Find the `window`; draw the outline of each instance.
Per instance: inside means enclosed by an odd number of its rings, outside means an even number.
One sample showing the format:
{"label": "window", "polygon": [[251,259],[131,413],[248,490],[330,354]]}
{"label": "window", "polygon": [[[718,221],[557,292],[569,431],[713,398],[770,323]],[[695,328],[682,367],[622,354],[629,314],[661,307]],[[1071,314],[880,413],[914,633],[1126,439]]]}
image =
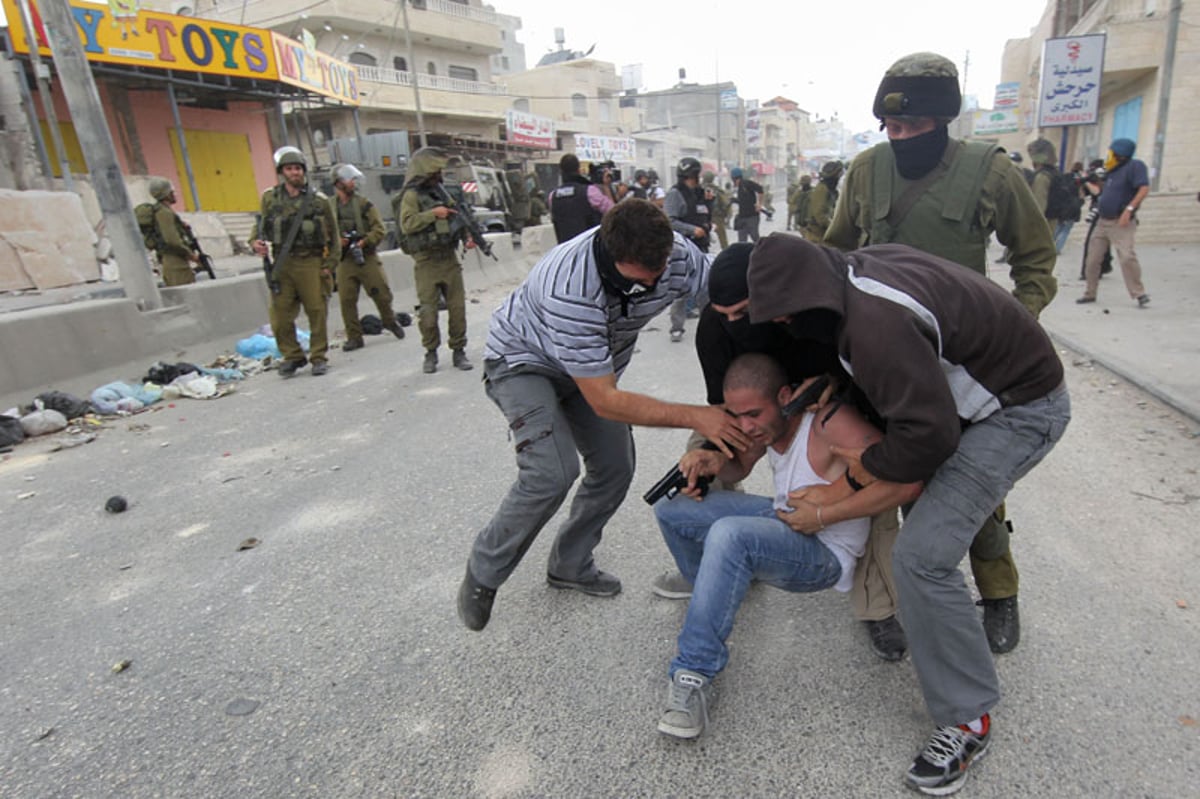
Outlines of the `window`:
{"label": "window", "polygon": [[477,81],[478,74],[475,68],[452,65],[448,67],[448,75],[450,78],[470,81]]}
{"label": "window", "polygon": [[573,116],[586,118],[588,116],[587,107],[587,99],[585,95],[577,93],[572,95],[571,99]]}
{"label": "window", "polygon": [[360,52],[354,52],[349,55],[347,60],[352,64],[373,67],[377,65],[377,59],[369,54]]}
{"label": "window", "polygon": [[430,61],[431,62],[427,62],[426,68],[427,74],[433,76],[437,76],[437,70],[436,66],[434,62]]}
{"label": "window", "polygon": [[408,67],[406,58],[399,56],[393,57],[393,67],[395,71],[406,72],[408,71]]}
{"label": "window", "polygon": [[503,70],[510,70],[510,60],[508,56],[500,56],[501,66]]}
{"label": "window", "polygon": [[601,100],[599,103],[599,113],[600,121],[605,122],[610,121],[611,115],[611,103],[607,100]]}
{"label": "window", "polygon": [[513,101],[513,109],[520,112],[527,113],[530,111],[530,104],[528,99],[523,98]]}

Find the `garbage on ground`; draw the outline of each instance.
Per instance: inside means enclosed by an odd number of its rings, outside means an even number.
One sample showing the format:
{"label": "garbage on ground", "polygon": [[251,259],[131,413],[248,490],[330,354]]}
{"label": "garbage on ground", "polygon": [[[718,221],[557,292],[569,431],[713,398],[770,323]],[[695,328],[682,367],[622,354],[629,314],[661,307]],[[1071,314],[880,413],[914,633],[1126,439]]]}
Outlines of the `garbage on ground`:
{"label": "garbage on ground", "polygon": [[44,408],[61,412],[68,420],[81,417],[88,413],[92,410],[91,405],[88,401],[67,393],[58,391],[50,391],[39,394],[35,399],[35,403],[40,402]]}
{"label": "garbage on ground", "polygon": [[152,384],[136,386],[118,381],[96,388],[91,395],[91,402],[99,414],[110,415],[133,412],[162,399],[162,389]]}
{"label": "garbage on ground", "polygon": [[163,399],[171,400],[183,397],[194,399],[208,399],[220,396],[225,392],[218,393],[217,377],[193,373],[178,376],[169,385],[163,386]]}
{"label": "garbage on ground", "polygon": [[60,431],[66,428],[68,423],[66,417],[58,411],[45,409],[37,409],[21,417],[20,422],[22,428],[27,437],[34,437]]}
{"label": "garbage on ground", "polygon": [[0,415],[0,448],[10,447],[23,441],[26,436],[22,425],[20,419],[10,415]]}
{"label": "garbage on ground", "polygon": [[[269,356],[275,359],[281,359],[282,355],[273,336],[265,334],[261,331],[249,337],[238,341],[235,348],[239,355],[260,360]],[[306,353],[309,349],[309,343],[310,335],[308,331],[297,329],[296,333],[300,346]]]}
{"label": "garbage on ground", "polygon": [[159,361],[151,365],[142,381],[162,385],[170,383],[182,375],[200,373],[200,367],[189,363],[182,362],[171,364]]}
{"label": "garbage on ground", "polygon": [[114,495],[107,500],[105,504],[105,510],[110,513],[116,514],[124,512],[128,506],[127,500],[123,497],[119,495]]}

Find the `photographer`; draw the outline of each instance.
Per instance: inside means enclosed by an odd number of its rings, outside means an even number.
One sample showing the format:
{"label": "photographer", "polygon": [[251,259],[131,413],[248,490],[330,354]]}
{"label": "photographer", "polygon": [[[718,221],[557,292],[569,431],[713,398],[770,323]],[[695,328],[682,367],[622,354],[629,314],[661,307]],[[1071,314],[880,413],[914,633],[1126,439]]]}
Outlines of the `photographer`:
{"label": "photographer", "polygon": [[[672,229],[681,234],[703,252],[707,253],[710,245],[712,191],[700,187],[699,183],[701,168],[700,162],[691,156],[681,159],[677,167],[678,182],[666,196],[664,209],[670,220]],[[681,298],[672,304],[670,312],[670,337],[672,342],[680,342],[683,337],[685,320],[688,314],[689,298]],[[702,301],[692,301],[699,306],[707,305],[707,299],[702,297]],[[692,313],[698,315],[693,306]]]}
{"label": "photographer", "polygon": [[342,350],[349,351],[364,347],[363,333],[357,309],[360,287],[375,302],[384,329],[401,339],[405,337],[404,331],[396,319],[392,306],[393,296],[376,249],[385,237],[386,231],[378,210],[368,199],[356,193],[357,182],[364,175],[352,164],[339,164],[332,169],[335,192],[334,210],[337,220],[341,250],[341,258],[336,271],[337,290],[340,297],[340,308],[347,338]]}
{"label": "photographer", "polygon": [[591,164],[589,171],[589,179],[596,185],[615,203],[621,199],[618,192],[618,187],[621,183],[621,174],[612,160]]}
{"label": "photographer", "polygon": [[573,154],[566,154],[560,159],[561,185],[551,193],[548,199],[551,218],[554,226],[557,242],[561,244],[598,225],[604,213],[616,203],[610,194],[580,174],[580,160]]}
{"label": "photographer", "polygon": [[[1086,280],[1085,267],[1093,233],[1099,216],[1097,200],[1102,189],[1105,175],[1104,163],[1102,159],[1095,159],[1089,163],[1088,170],[1082,179],[1081,186],[1084,195],[1089,201],[1089,211],[1085,220],[1088,227],[1085,237],[1083,255],[1081,260],[1080,281]],[[1101,275],[1107,274],[1112,271],[1112,259],[1111,248],[1106,248],[1101,264]],[[1082,172],[1082,164],[1077,162],[1080,172]]]}

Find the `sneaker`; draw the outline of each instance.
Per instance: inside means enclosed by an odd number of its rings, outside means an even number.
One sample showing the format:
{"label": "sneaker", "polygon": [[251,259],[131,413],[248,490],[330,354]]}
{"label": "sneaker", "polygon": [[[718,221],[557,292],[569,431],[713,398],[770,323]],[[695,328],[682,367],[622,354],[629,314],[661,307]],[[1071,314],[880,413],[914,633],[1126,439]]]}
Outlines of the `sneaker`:
{"label": "sneaker", "polygon": [[324,361],[317,361],[313,363],[311,371],[312,376],[322,376],[328,373],[328,364]]}
{"label": "sneaker", "polygon": [[673,676],[668,689],[667,707],[656,726],[661,733],[683,739],[695,739],[702,734],[708,721],[708,707],[711,691],[711,680],[701,674],[681,668]]}
{"label": "sneaker", "polygon": [[1150,303],[1150,297],[1146,294],[1142,294],[1137,299],[1137,304],[1139,309],[1144,308]]}
{"label": "sneaker", "polygon": [[882,620],[865,622],[869,632],[872,651],[881,659],[892,662],[901,660],[906,652],[907,646],[906,636],[896,616],[892,615]]}
{"label": "sneaker", "polygon": [[346,340],[342,347],[342,350],[347,352],[359,349],[364,347],[364,340],[360,338],[352,338]]}
{"label": "sneaker", "polygon": [[592,596],[609,597],[619,594],[621,590],[621,584],[618,578],[602,571],[597,570],[594,575],[584,580],[569,580],[560,578],[548,573],[547,582],[550,586],[560,589],[573,589]]}
{"label": "sneaker", "polygon": [[651,589],[654,594],[665,599],[677,600],[690,599],[693,592],[693,585],[678,571],[666,572],[653,580]]}
{"label": "sneaker", "polygon": [[1017,596],[992,600],[983,598],[976,603],[984,608],[983,624],[992,653],[1001,654],[1009,652],[1017,646],[1020,636],[1020,626]]}
{"label": "sneaker", "polygon": [[460,586],[457,597],[457,610],[459,617],[468,629],[478,631],[484,629],[489,622],[496,591],[481,584],[473,577],[468,566],[464,579]]}
{"label": "sneaker", "polygon": [[469,371],[473,369],[473,365],[468,359],[464,350],[458,349],[453,351],[452,358],[452,365],[456,368],[463,371]]}
{"label": "sneaker", "polygon": [[299,369],[307,364],[307,359],[302,357],[300,360],[286,360],[281,363],[278,369],[279,374],[285,378],[292,377]]}
{"label": "sneaker", "polygon": [[383,329],[389,331],[398,339],[403,339],[405,336],[405,332],[397,319],[393,318],[390,324],[383,325]]}
{"label": "sneaker", "polygon": [[972,732],[966,725],[939,727],[927,743],[923,751],[915,758],[906,775],[905,780],[908,786],[926,795],[945,796],[957,792],[964,784],[967,770],[972,762],[983,757],[986,753],[990,738],[990,717],[986,713],[982,718],[983,729],[981,733]]}
{"label": "sneaker", "polygon": [[436,351],[430,350],[425,352],[422,369],[424,373],[429,374],[435,373],[437,370],[438,357]]}
{"label": "sneaker", "polygon": [[670,332],[670,340],[674,343],[681,342],[683,338],[684,332],[680,330],[674,330]]}
{"label": "sneaker", "polygon": [[1076,299],[1076,304],[1087,304],[1096,302],[1096,297],[1082,296]]}

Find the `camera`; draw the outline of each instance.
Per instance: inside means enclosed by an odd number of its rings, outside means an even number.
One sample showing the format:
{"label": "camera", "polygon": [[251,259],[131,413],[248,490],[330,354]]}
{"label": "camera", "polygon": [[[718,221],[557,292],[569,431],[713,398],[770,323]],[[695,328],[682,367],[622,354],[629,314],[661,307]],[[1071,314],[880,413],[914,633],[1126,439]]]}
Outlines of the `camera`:
{"label": "camera", "polygon": [[612,160],[601,162],[594,162],[590,164],[588,176],[591,181],[598,184],[602,183],[606,173],[610,175],[614,184],[622,181],[622,174]]}
{"label": "camera", "polygon": [[362,247],[362,242],[365,237],[356,230],[350,230],[343,234],[343,235],[349,242],[345,249],[350,255],[354,263],[358,266],[364,266],[365,259]]}

